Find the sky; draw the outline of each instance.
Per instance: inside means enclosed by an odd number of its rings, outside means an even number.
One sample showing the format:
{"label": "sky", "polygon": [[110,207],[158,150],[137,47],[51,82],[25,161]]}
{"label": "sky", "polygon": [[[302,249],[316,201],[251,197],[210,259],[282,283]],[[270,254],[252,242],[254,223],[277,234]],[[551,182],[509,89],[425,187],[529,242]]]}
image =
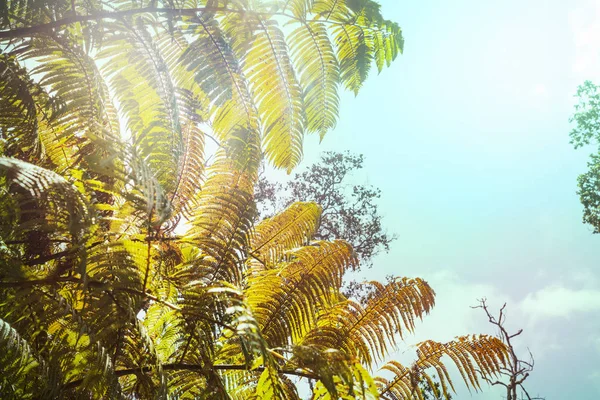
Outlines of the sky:
{"label": "sky", "polygon": [[[592,148],[573,150],[568,137],[576,87],[587,79],[600,83],[600,0],[409,1],[381,0],[383,16],[399,23],[405,35],[405,53],[378,76],[375,69],[356,98],[347,92],[342,97],[339,125],[319,144],[315,136],[306,139],[304,166],[315,162],[323,150],[362,152],[366,158],[364,170],[352,178],[358,183],[369,183],[383,190],[380,207],[388,231],[398,236],[389,253],[378,257],[367,277],[383,279],[384,275],[418,276],[428,281],[437,292],[436,309],[418,326],[416,335],[407,337],[397,356],[403,359],[415,353],[411,345],[428,338],[444,341],[465,333],[495,333],[482,311],[469,308],[484,296],[494,310],[507,303],[509,330],[525,329],[515,345],[523,356],[529,348],[535,357],[535,370],[527,381],[528,393],[543,395],[547,400],[562,399],[595,400],[600,398],[600,237],[581,221],[583,211],[576,193],[576,177],[584,171]],[[455,399],[501,400],[501,391],[484,387],[484,393],[470,393],[460,384]]]}

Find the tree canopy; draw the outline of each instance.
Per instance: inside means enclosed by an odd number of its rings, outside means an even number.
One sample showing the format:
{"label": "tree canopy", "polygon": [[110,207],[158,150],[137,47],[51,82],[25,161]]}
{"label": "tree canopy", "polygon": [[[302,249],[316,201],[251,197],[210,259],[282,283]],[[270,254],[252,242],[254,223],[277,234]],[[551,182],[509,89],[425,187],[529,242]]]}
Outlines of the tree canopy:
{"label": "tree canopy", "polygon": [[256,186],[255,197],[260,216],[269,216],[297,201],[313,201],[323,207],[319,227],[315,234],[316,239],[321,240],[344,239],[352,245],[359,261],[358,267],[372,267],[374,257],[379,253],[389,251],[389,247],[395,237],[387,233],[383,226],[377,202],[381,195],[380,189],[367,184],[351,184],[352,173],[363,168],[364,156],[345,152],[325,152],[317,162],[294,174],[293,178],[284,184],[269,180],[264,174],[260,175]]}
{"label": "tree canopy", "polygon": [[[322,208],[313,202],[298,202],[255,225],[256,206],[252,196],[262,158],[289,172],[301,159],[304,132],[323,134],[336,124],[339,86],[358,92],[373,64],[380,70],[401,52],[403,43],[400,27],[382,18],[378,4],[370,0],[297,0],[268,2],[239,0],[179,1],[12,0],[0,3],[0,350],[0,396],[4,399],[98,398],[161,399],[297,399],[297,379],[312,381],[313,398],[407,399],[422,396],[417,383],[430,379],[427,370],[435,370],[445,394],[454,387],[442,356],[456,365],[468,387],[480,388],[480,375],[495,375],[506,362],[507,349],[499,339],[483,335],[465,336],[447,343],[426,341],[416,345],[417,359],[408,366],[387,359],[397,343],[434,307],[434,291],[422,278],[396,278],[385,284],[375,283],[372,297],[363,305],[346,298],[340,291],[343,273],[357,262],[350,244],[340,240],[314,240]],[[220,143],[215,153],[208,156],[204,145],[208,137]],[[375,376],[374,367],[383,365],[382,374]]]}
{"label": "tree canopy", "polygon": [[578,104],[575,107],[575,112],[570,121],[576,123],[570,134],[571,142],[576,149],[585,146],[597,146],[596,154],[592,153],[588,165],[588,171],[580,175],[578,179],[578,194],[584,208],[583,213],[583,222],[592,226],[594,233],[600,233],[600,88],[590,81],[587,81],[577,89]]}

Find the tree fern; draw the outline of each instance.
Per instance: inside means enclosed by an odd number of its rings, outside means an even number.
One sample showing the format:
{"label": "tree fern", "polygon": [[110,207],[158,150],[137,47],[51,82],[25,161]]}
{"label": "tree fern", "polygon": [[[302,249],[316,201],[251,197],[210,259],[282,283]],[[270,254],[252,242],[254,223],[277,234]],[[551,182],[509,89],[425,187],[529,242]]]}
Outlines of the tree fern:
{"label": "tree fern", "polygon": [[273,217],[262,221],[256,226],[251,237],[252,257],[262,263],[265,267],[274,266],[281,258],[285,250],[301,246],[309,241],[317,231],[321,212],[320,206],[314,203],[300,203],[298,202],[291,205],[284,211]]}
{"label": "tree fern", "polygon": [[283,167],[289,172],[299,163],[302,157],[302,148],[303,134],[305,127],[305,117],[302,92],[291,63],[283,33],[274,20],[268,22],[258,18],[256,22],[258,32],[253,39],[251,48],[246,55],[243,60],[251,85],[265,131],[263,140],[266,157],[276,165]]}
{"label": "tree fern", "polygon": [[34,355],[32,350],[28,343],[20,337],[19,333],[6,322],[0,318],[0,347],[3,351],[0,357],[0,362],[2,366],[2,378],[0,378],[0,394],[6,398],[17,398],[21,396],[25,397],[36,389],[40,393],[48,395],[46,386],[48,377],[45,371],[46,367],[43,361],[38,361]]}
{"label": "tree fern", "polygon": [[[311,132],[317,132],[323,137],[327,131],[334,128],[338,114],[339,99],[338,94],[338,83],[340,79],[339,65],[332,44],[328,39],[326,25],[320,22],[305,22],[290,35],[293,39],[290,43],[291,51],[300,74],[300,81],[305,90],[304,95],[307,119],[307,130]],[[319,57],[314,57],[315,52]]]}
{"label": "tree fern", "polygon": [[340,86],[358,92],[373,64],[380,70],[403,50],[400,27],[382,18],[378,4],[370,0],[325,0],[168,2],[11,0],[0,4],[0,350],[0,392],[3,398],[212,398],[298,398],[297,379],[311,380],[314,398],[412,398],[416,383],[428,379],[427,368],[437,371],[446,392],[454,387],[440,356],[449,355],[468,385],[479,390],[478,372],[490,377],[505,363],[505,347],[488,337],[467,337],[445,344],[426,342],[417,345],[417,359],[409,368],[392,361],[384,367],[394,375],[392,379],[372,378],[372,367],[387,359],[396,345],[434,305],[434,291],[421,279],[397,278],[386,285],[373,283],[373,293],[364,306],[342,295],[343,274],[356,266],[354,250],[344,241],[314,241],[322,210],[314,203],[296,203],[271,218],[258,223],[253,192],[262,158],[289,172],[302,160],[302,138],[308,131],[323,135],[337,124]]}

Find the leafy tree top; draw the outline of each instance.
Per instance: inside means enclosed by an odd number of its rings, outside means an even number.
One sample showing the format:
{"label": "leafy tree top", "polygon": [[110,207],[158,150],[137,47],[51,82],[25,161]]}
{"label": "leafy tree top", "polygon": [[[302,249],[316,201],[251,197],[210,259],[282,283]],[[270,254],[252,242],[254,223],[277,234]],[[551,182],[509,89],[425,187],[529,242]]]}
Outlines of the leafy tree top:
{"label": "leafy tree top", "polygon": [[269,216],[297,201],[314,201],[323,208],[319,228],[315,234],[315,238],[321,240],[344,239],[350,243],[357,255],[359,262],[358,268],[365,267],[370,268],[373,264],[373,258],[379,253],[389,251],[389,246],[396,236],[386,233],[382,223],[382,216],[379,211],[377,201],[381,195],[380,189],[368,185],[351,183],[352,173],[363,168],[364,156],[345,152],[324,152],[319,161],[294,174],[293,178],[284,184],[271,181],[263,174],[259,175],[255,196],[260,217]]}
{"label": "leafy tree top", "polygon": [[575,108],[575,112],[569,121],[576,123],[570,134],[571,142],[576,149],[585,146],[596,146],[596,153],[591,155],[588,164],[588,171],[582,174],[578,178],[578,193],[581,202],[584,208],[583,213],[583,222],[591,225],[594,233],[600,233],[600,88],[589,80],[578,87],[576,96],[579,101]]}

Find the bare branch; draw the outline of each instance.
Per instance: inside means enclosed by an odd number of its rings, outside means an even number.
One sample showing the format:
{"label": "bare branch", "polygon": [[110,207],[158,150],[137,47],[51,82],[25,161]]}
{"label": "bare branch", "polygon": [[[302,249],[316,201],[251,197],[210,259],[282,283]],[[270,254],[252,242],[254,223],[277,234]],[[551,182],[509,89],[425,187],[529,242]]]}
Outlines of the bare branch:
{"label": "bare branch", "polygon": [[[481,371],[477,371],[480,376],[492,386],[497,385],[503,385],[506,389],[506,400],[517,400],[517,388],[521,388],[527,396],[528,400],[533,400],[524,388],[523,384],[528,377],[534,366],[534,359],[530,350],[528,349],[530,360],[526,361],[519,359],[511,342],[512,339],[522,334],[523,329],[519,329],[516,333],[510,334],[504,326],[506,319],[506,302],[500,309],[497,318],[493,316],[489,309],[485,298],[479,300],[479,306],[472,306],[472,308],[478,308],[483,309],[490,323],[498,328],[500,338],[506,346],[509,354],[508,367],[504,367],[500,368],[500,375],[506,378],[508,382],[500,380],[492,381],[486,377]],[[534,399],[543,399],[537,397]]]}

